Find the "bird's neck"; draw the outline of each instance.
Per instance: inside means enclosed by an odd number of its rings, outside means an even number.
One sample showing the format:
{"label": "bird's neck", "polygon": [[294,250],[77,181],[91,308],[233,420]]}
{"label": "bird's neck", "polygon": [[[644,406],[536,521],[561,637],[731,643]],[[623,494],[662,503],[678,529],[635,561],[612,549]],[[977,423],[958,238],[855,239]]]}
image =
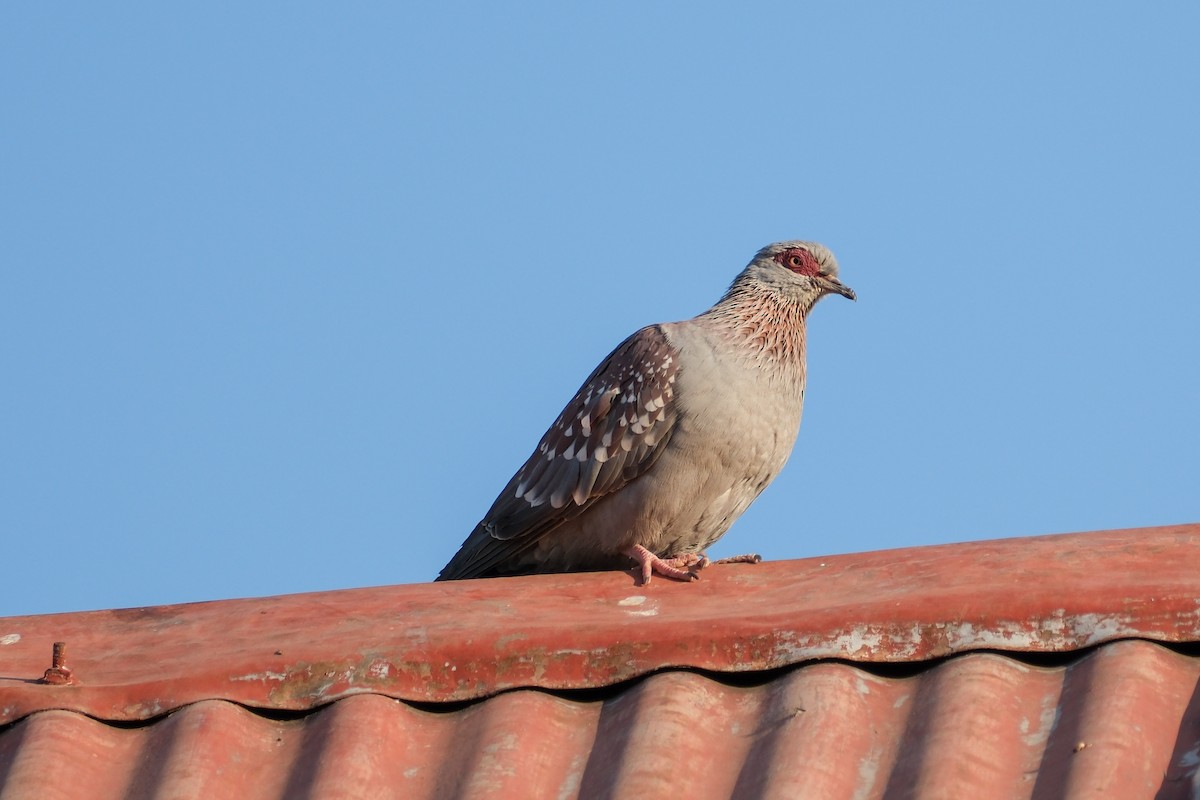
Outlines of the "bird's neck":
{"label": "bird's neck", "polygon": [[760,287],[734,284],[720,301],[699,317],[755,361],[767,360],[796,366],[803,372],[805,353],[805,317],[812,303],[806,303],[803,298],[790,298]]}

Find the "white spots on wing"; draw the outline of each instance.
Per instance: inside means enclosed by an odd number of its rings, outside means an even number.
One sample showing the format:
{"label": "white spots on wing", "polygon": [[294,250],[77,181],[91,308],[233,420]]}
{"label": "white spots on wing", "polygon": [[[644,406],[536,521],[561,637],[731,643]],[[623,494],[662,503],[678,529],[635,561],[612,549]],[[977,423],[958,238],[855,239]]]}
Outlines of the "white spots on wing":
{"label": "white spots on wing", "polygon": [[517,496],[527,502],[532,507],[537,507],[541,505],[545,502],[544,492],[539,492],[535,487],[525,492],[519,492]]}
{"label": "white spots on wing", "polygon": [[5,646],[18,643],[21,639],[21,634],[17,633],[11,633],[0,636],[0,646]]}
{"label": "white spots on wing", "polygon": [[[597,485],[605,492],[642,465],[624,460],[643,461],[667,434],[676,414],[672,406],[677,372],[672,354],[660,331],[649,330],[623,350],[615,352],[616,358],[569,403],[540,442],[533,456],[516,479],[515,498],[528,504],[530,508],[544,507],[541,514],[573,504],[586,505]],[[616,470],[600,468],[609,461],[618,461]],[[603,471],[604,483],[597,483]]]}
{"label": "white spots on wing", "polygon": [[565,506],[570,496],[570,491],[564,488],[558,488],[550,495],[550,504],[552,508],[559,509]]}

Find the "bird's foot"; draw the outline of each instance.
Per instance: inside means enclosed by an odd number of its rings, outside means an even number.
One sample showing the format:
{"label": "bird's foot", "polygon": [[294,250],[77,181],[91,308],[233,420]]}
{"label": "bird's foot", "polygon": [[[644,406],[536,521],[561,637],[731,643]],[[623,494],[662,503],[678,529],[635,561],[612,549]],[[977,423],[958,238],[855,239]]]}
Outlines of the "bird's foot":
{"label": "bird's foot", "polygon": [[699,575],[694,572],[714,564],[753,563],[760,563],[762,559],[761,555],[755,553],[745,554],[723,558],[716,561],[711,561],[704,552],[697,555],[689,555],[690,560],[689,566],[694,566],[693,573],[698,580]]}
{"label": "bird's foot", "polygon": [[762,557],[758,554],[743,554],[712,561],[703,553],[688,553],[669,558],[660,558],[641,545],[635,545],[624,553],[639,563],[642,585],[649,584],[654,573],[680,580],[691,581],[700,579],[699,571],[712,564],[749,563],[761,563]]}
{"label": "bird's foot", "polygon": [[728,564],[733,563],[749,563],[756,564],[762,561],[761,555],[754,553],[749,553],[720,559],[715,562],[708,562],[707,558],[705,559],[706,563]]}
{"label": "bird's foot", "polygon": [[624,552],[639,564],[642,585],[648,585],[651,581],[652,574],[656,573],[668,577],[685,581],[698,580],[700,576],[688,568],[695,567],[701,567],[708,561],[703,555],[691,553],[667,559],[660,558],[641,545],[635,545]]}

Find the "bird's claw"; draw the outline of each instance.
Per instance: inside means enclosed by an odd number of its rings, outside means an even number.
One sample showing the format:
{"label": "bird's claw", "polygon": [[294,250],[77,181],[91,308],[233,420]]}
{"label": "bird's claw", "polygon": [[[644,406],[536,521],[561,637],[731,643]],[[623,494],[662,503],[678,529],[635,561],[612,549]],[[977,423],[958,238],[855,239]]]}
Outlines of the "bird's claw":
{"label": "bird's claw", "polygon": [[750,553],[720,559],[714,563],[720,564],[739,563],[751,563],[756,564],[762,562],[762,556],[756,553]]}
{"label": "bird's claw", "polygon": [[700,580],[699,571],[712,564],[743,563],[758,563],[763,560],[759,554],[745,554],[712,561],[703,553],[688,553],[668,558],[661,558],[639,544],[624,552],[639,564],[642,585],[648,585],[651,581],[652,575],[656,573],[662,576],[687,581]]}
{"label": "bird's claw", "polygon": [[641,545],[634,545],[624,553],[637,561],[640,567],[641,581],[642,586],[649,584],[654,573],[667,577],[686,581],[699,580],[699,575],[689,569],[702,557],[695,554],[689,554],[668,559],[660,558]]}

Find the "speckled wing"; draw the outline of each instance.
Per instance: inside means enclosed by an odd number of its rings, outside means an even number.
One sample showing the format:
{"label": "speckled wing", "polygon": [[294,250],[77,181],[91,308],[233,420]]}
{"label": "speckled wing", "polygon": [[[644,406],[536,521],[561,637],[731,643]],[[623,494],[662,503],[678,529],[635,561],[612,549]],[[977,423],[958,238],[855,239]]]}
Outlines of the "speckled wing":
{"label": "speckled wing", "polygon": [[677,417],[674,391],[679,359],[659,325],[643,328],[622,342],[592,373],[540,441],[535,451],[509,482],[486,515],[437,579],[446,580],[535,571],[537,566],[524,563],[521,557],[565,522],[581,514],[600,499],[619,490],[651,467],[672,436]]}

